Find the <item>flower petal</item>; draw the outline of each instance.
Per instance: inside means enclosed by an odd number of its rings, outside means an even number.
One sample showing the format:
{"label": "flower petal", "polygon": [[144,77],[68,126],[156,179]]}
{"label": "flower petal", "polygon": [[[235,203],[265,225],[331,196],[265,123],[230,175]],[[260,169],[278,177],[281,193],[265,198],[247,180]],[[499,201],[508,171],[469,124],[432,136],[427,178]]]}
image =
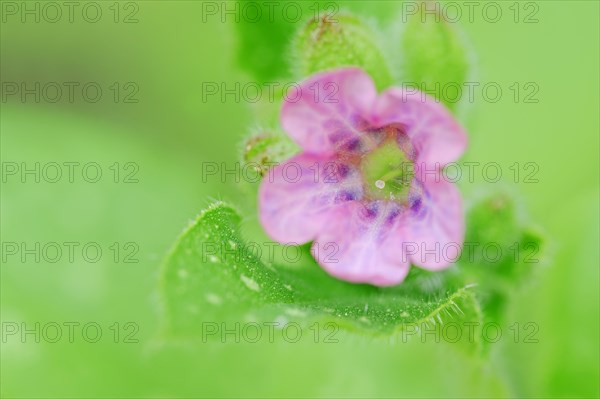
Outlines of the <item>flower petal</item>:
{"label": "flower petal", "polygon": [[284,129],[306,152],[318,154],[330,154],[340,147],[360,137],[361,133],[359,128],[363,126],[376,99],[376,89],[372,80],[365,72],[357,68],[346,68],[314,75],[289,91],[285,98],[281,113],[281,122]]}
{"label": "flower petal", "polygon": [[359,171],[349,165],[334,162],[332,158],[327,158],[309,154],[300,154],[273,168],[269,171],[268,175],[264,177],[259,190],[259,209],[261,224],[269,235],[274,239],[280,242],[301,244],[314,239],[325,221],[324,215],[344,202],[362,198],[363,192],[362,183]]}
{"label": "flower petal", "polygon": [[402,215],[399,214],[400,206],[390,202],[378,201],[365,206],[358,202],[349,202],[337,208],[328,218],[311,249],[312,254],[320,265],[330,274],[344,280],[359,283],[368,283],[380,286],[385,286],[397,284],[403,281],[409,270],[409,258],[403,253],[402,238]]}
{"label": "flower petal", "polygon": [[424,186],[423,195],[411,207],[411,215],[407,224],[407,240],[405,244],[407,251],[413,264],[429,270],[439,270],[450,266],[459,256],[464,241],[465,225],[465,218],[460,193],[455,185],[440,177],[438,182],[431,178]]}
{"label": "flower petal", "polygon": [[415,91],[407,91],[397,88],[392,88],[381,94],[377,100],[373,110],[372,121],[379,126],[395,123],[399,123],[405,126],[406,133],[417,153],[417,167],[426,167],[431,170],[439,168],[458,159],[466,149],[467,143],[467,136],[464,130],[447,109],[433,98],[421,92]]}

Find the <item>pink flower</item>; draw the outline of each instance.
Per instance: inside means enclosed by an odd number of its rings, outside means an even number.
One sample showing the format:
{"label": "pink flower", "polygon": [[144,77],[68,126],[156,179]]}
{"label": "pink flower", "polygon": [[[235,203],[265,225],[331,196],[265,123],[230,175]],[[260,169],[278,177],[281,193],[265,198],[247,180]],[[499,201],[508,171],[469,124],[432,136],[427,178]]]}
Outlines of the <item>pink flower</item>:
{"label": "pink flower", "polygon": [[411,264],[430,270],[439,270],[449,266],[459,256],[464,237],[464,216],[461,197],[455,185],[441,177],[441,168],[459,158],[466,148],[467,140],[464,130],[442,105],[423,93],[392,88],[378,95],[370,77],[359,68],[346,68],[314,75],[287,94],[281,113],[282,126],[304,151],[272,169],[262,182],[259,195],[260,219],[265,230],[272,238],[282,243],[305,243],[313,240],[311,252],[320,265],[330,274],[346,281],[368,283],[381,286],[397,284],[404,280]]}

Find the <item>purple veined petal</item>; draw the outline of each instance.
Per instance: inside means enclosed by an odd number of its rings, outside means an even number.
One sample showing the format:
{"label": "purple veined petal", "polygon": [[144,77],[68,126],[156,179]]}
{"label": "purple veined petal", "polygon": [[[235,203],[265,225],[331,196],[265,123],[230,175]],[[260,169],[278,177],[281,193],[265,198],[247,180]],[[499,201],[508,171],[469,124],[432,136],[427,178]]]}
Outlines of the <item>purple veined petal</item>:
{"label": "purple veined petal", "polygon": [[359,172],[352,165],[343,164],[333,158],[322,157],[309,154],[300,154],[285,162],[272,168],[262,181],[259,192],[259,211],[261,224],[269,236],[278,242],[302,244],[314,239],[325,221],[325,215],[329,213],[342,203],[361,199],[363,195],[362,179]]}
{"label": "purple veined petal", "polygon": [[372,112],[371,120],[379,126],[397,123],[405,125],[405,131],[417,153],[416,163],[424,168],[442,167],[447,164],[456,161],[463,153],[467,146],[467,136],[464,130],[449,111],[443,105],[424,93],[416,91],[407,91],[397,88],[392,88],[379,95]]}
{"label": "purple veined petal", "polygon": [[[347,281],[385,286],[401,283],[408,273],[411,263],[429,270],[438,270],[447,267],[459,256],[464,238],[464,214],[461,197],[456,187],[441,176],[442,167],[458,159],[466,148],[467,138],[463,129],[446,108],[432,98],[420,92],[406,92],[397,88],[389,89],[378,97],[373,82],[366,73],[356,68],[347,68],[314,75],[286,95],[281,113],[282,127],[304,149],[303,153],[272,169],[262,182],[259,196],[261,222],[268,234],[279,242],[303,243],[314,240],[311,251],[321,266],[332,275]],[[380,199],[372,193],[365,191],[363,177],[366,157],[393,137],[408,159],[414,173],[410,191],[397,198],[393,195]],[[376,168],[375,173],[389,176],[388,172]],[[324,164],[332,164],[333,168],[325,168]]]}
{"label": "purple veined petal", "polygon": [[441,178],[438,182],[432,179],[423,184],[422,194],[411,199],[409,207],[410,211],[406,226],[407,229],[405,247],[412,263],[422,268],[435,271],[448,267],[458,258],[464,242],[465,226],[464,212],[460,193],[455,185]]}
{"label": "purple veined petal", "polygon": [[330,274],[343,280],[358,283],[368,283],[379,286],[395,285],[403,281],[409,270],[409,257],[403,253],[402,239],[403,235],[402,222],[403,216],[401,208],[398,204],[385,201],[379,201],[365,205],[359,202],[347,202],[330,213],[311,249],[312,254],[320,265]]}
{"label": "purple veined petal", "polygon": [[292,89],[286,94],[281,112],[281,123],[285,131],[307,152],[327,155],[332,153],[344,146],[353,146],[357,139],[361,139],[362,131],[376,98],[377,94],[373,81],[365,72],[357,68],[346,68],[328,72],[320,73],[313,76]]}

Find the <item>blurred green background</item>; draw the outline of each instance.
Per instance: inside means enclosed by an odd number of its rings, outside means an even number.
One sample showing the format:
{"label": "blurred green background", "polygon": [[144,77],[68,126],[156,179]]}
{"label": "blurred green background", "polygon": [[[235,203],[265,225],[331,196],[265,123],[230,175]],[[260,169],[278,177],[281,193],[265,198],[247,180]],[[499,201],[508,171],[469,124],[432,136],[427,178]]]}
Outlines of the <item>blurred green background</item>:
{"label": "blurred green background", "polygon": [[[85,262],[76,250],[75,261],[43,262],[9,255],[1,268],[1,317],[4,329],[8,323],[99,323],[104,334],[98,343],[87,343],[77,333],[75,342],[48,343],[4,335],[1,350],[1,397],[343,397],[598,397],[599,393],[599,101],[599,3],[595,1],[538,1],[537,24],[514,23],[509,3],[501,3],[506,16],[494,24],[475,14],[474,23],[465,19],[459,24],[473,46],[477,82],[497,82],[505,89],[514,82],[535,82],[539,86],[538,103],[515,102],[507,92],[499,102],[476,101],[461,117],[472,138],[465,160],[483,163],[493,161],[502,164],[505,184],[518,194],[524,209],[549,237],[551,255],[536,278],[516,293],[507,317],[507,324],[533,322],[539,324],[538,343],[514,343],[509,338],[492,345],[488,359],[476,359],[448,344],[390,343],[346,333],[337,344],[168,343],[161,340],[158,283],[161,261],[179,233],[212,199],[224,199],[242,206],[249,201],[233,181],[201,180],[202,162],[236,162],[240,141],[255,123],[249,102],[223,101],[216,95],[202,101],[202,82],[246,83],[253,80],[239,65],[235,22],[209,18],[203,22],[203,2],[183,1],[98,2],[104,14],[98,23],[87,23],[76,10],[73,24],[64,16],[58,23],[25,21],[7,12],[6,3],[33,8],[36,2],[2,2],[1,73],[3,96],[7,94],[5,82],[97,82],[105,91],[97,103],[82,101],[77,88],[75,102],[20,101],[20,95],[7,95],[1,102],[1,151],[2,163],[97,162],[104,173],[99,183],[89,183],[78,177],[53,183],[9,176],[1,184],[2,243],[98,242],[104,252],[98,263]],[[348,5],[359,15],[394,24],[401,6],[397,1],[364,1]],[[539,183],[512,183],[507,168],[515,162],[537,162]],[[113,342],[113,331],[108,328],[115,323],[137,323],[137,343]],[[139,248],[136,263],[115,262],[109,246],[134,242]],[[112,164],[137,163],[137,183],[113,182]],[[499,185],[480,181],[478,185],[462,184],[465,197]],[[128,81],[139,87],[134,103],[123,102]],[[116,103],[109,87],[116,81],[122,89]],[[123,23],[123,19],[133,11],[138,23]],[[121,10],[116,24],[113,6]]]}

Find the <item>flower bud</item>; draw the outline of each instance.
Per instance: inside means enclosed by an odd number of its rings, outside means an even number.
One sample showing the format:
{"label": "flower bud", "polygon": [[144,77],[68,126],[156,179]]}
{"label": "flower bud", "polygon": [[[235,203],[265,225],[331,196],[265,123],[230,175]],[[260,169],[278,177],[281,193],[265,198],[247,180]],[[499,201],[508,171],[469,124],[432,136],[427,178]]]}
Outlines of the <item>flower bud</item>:
{"label": "flower bud", "polygon": [[286,137],[280,134],[264,131],[254,134],[247,138],[243,144],[242,157],[245,165],[254,169],[255,173],[264,176],[272,166],[288,158],[297,151],[292,142]]}
{"label": "flower bud", "polygon": [[406,22],[401,43],[403,51],[403,65],[404,69],[403,84],[414,85],[419,89],[432,95],[454,111],[464,92],[464,83],[467,77],[468,67],[467,54],[455,26],[446,20],[440,12],[439,4],[435,2],[419,3],[418,10],[405,18]]}
{"label": "flower bud", "polygon": [[348,66],[356,66],[365,70],[374,80],[378,89],[385,89],[393,83],[387,62],[375,39],[372,31],[361,21],[356,17],[348,13],[332,15],[327,15],[312,19],[297,33],[293,47],[295,54],[295,61],[298,77],[305,77],[316,72]]}

